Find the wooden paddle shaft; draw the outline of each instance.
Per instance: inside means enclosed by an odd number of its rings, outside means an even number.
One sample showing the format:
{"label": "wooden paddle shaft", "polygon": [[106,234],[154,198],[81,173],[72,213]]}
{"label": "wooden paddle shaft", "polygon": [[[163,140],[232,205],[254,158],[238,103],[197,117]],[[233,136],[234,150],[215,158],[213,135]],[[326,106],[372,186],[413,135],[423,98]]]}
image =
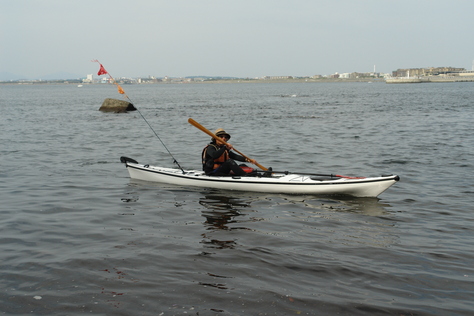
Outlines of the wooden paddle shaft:
{"label": "wooden paddle shaft", "polygon": [[[228,144],[209,130],[191,118],[189,118],[188,121],[190,124],[196,127],[207,134],[223,144],[228,145]],[[251,159],[239,151],[237,149],[233,148],[236,152],[245,158],[245,159],[249,160]],[[261,169],[265,171],[268,170],[267,168],[263,166],[258,163],[255,164]]]}

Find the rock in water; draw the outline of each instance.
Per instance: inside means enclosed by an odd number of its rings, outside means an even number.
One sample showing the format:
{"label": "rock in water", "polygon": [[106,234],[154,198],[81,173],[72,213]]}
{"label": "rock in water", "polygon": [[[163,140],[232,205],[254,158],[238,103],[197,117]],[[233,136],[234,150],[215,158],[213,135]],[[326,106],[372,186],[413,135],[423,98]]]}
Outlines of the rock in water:
{"label": "rock in water", "polygon": [[135,111],[136,109],[133,104],[129,102],[121,100],[109,98],[106,98],[101,106],[99,110],[103,112],[126,113],[124,112],[131,111]]}

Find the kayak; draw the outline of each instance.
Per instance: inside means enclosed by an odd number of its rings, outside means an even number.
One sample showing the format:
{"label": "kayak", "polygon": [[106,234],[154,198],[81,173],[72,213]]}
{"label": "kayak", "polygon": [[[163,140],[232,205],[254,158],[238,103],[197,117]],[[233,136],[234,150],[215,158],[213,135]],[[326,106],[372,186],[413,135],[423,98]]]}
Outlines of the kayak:
{"label": "kayak", "polygon": [[352,177],[329,175],[322,175],[273,171],[250,176],[210,176],[201,171],[161,167],[141,164],[131,158],[121,157],[121,162],[125,164],[131,179],[170,184],[174,185],[231,190],[270,193],[319,195],[346,195],[358,197],[377,197],[400,179],[398,175],[386,175],[371,177]]}

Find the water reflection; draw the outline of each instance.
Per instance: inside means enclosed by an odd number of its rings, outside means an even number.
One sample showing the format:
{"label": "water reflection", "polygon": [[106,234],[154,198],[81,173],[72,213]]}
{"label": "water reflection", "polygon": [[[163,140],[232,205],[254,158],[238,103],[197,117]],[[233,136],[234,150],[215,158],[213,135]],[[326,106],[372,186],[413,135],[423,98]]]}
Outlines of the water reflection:
{"label": "water reflection", "polygon": [[[305,196],[235,192],[215,190],[204,192],[198,203],[206,208],[201,210],[201,215],[206,219],[203,223],[205,231],[201,236],[204,247],[208,249],[236,249],[240,238],[245,243],[249,234],[230,234],[229,231],[242,230],[251,230],[263,235],[272,234],[276,236],[284,235],[289,240],[294,238],[301,241],[306,241],[323,236],[329,240],[342,240],[345,244],[364,245],[383,247],[394,243],[397,239],[393,234],[393,228],[395,224],[390,218],[389,209],[391,205],[376,198],[327,197],[315,196]],[[254,223],[261,221],[274,223],[269,226],[265,224],[261,225]]]}
{"label": "water reflection", "polygon": [[206,218],[205,224],[209,226],[208,229],[229,229],[228,224],[238,222],[235,218],[243,214],[239,211],[242,209],[250,206],[250,202],[245,202],[240,199],[230,196],[221,194],[209,194],[199,200],[199,204],[204,205],[207,209],[202,212],[202,216]]}
{"label": "water reflection", "polygon": [[389,215],[387,208],[392,207],[388,202],[382,202],[377,198],[366,198],[342,197],[335,198],[331,197],[326,198],[322,197],[310,197],[310,196],[299,198],[291,196],[287,198],[290,202],[303,205],[308,208],[313,208],[323,210],[328,210],[340,212],[355,213],[370,216],[380,216]]}
{"label": "water reflection", "polygon": [[227,226],[218,226],[229,222],[234,223],[236,216],[241,216],[244,209],[250,209],[254,203],[263,206],[273,204],[283,205],[288,204],[308,210],[315,209],[323,211],[331,211],[353,213],[370,216],[378,216],[391,215],[387,210],[392,207],[388,202],[384,202],[377,198],[359,198],[347,196],[321,196],[299,195],[269,194],[246,192],[220,191],[217,190],[210,194],[205,194],[205,197],[200,199],[199,203],[209,209],[202,214],[208,219],[208,223],[215,223],[217,228],[227,229]]}
{"label": "water reflection", "polygon": [[[221,230],[242,229],[249,229],[232,225],[244,221],[237,218],[241,216],[245,218],[245,214],[240,210],[250,207],[250,202],[243,201],[242,199],[227,195],[221,192],[207,194],[199,200],[199,204],[203,205],[206,209],[202,211],[202,216],[206,218],[204,224],[206,228],[210,233]],[[223,249],[226,248],[234,248],[236,244],[235,240],[222,240],[214,237],[210,237],[210,234],[204,233],[202,235],[203,239],[202,243],[211,248]]]}

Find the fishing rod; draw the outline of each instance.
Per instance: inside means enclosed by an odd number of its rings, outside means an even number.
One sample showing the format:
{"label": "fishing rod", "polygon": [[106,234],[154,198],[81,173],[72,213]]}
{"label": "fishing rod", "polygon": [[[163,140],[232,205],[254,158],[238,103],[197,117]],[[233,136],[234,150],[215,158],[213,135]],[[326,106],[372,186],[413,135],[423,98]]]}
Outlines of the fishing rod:
{"label": "fishing rod", "polygon": [[[100,76],[106,74],[107,74],[112,81],[117,87],[119,93],[123,95],[132,105],[133,103],[131,99],[130,99],[123,89],[103,66],[98,60],[92,60],[92,62],[96,62],[100,64],[100,68],[97,74]],[[135,108],[140,115],[150,128],[161,143],[168,153],[172,158],[174,163],[179,167],[183,174],[185,174],[184,170],[176,159],[156,132],[137,107],[135,105]]]}
{"label": "fishing rod", "polygon": [[[155,131],[150,124],[138,109],[137,110],[139,114],[140,114],[143,119],[148,125],[155,135],[159,140],[172,158],[174,163],[177,165],[184,175],[186,173],[179,163],[175,158],[162,140]],[[132,103],[131,101],[130,103]]]}

